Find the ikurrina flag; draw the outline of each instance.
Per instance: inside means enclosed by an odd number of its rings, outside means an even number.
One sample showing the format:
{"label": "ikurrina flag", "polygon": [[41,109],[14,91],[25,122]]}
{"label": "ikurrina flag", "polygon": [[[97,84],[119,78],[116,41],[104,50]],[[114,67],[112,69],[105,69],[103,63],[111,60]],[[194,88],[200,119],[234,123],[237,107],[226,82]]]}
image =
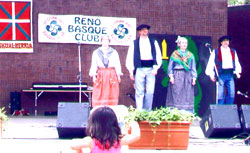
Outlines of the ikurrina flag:
{"label": "ikurrina flag", "polygon": [[0,0],[0,53],[2,52],[17,53],[28,53],[33,52],[32,28],[32,0]]}

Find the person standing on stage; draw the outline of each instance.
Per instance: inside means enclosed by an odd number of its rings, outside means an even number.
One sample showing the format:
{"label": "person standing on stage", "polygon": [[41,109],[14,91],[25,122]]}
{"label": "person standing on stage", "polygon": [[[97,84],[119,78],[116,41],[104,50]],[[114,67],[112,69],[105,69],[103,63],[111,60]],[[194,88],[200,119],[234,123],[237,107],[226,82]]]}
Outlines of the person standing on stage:
{"label": "person standing on stage", "polygon": [[[229,45],[231,38],[230,36],[223,36],[218,39],[219,47],[219,48],[214,50],[211,54],[207,65],[205,73],[209,76],[211,81],[215,82],[217,78],[219,83],[218,86],[218,104],[233,104],[235,96],[235,89],[234,76],[235,74],[238,79],[241,77],[240,74],[242,71],[242,69],[235,49],[229,47]],[[215,70],[216,68],[218,72],[218,76],[215,75]],[[226,97],[225,95],[225,88],[227,92]]]}
{"label": "person standing on stage", "polygon": [[166,106],[170,106],[185,110],[192,112],[194,111],[194,86],[196,83],[197,74],[195,60],[194,56],[191,52],[187,50],[188,42],[186,38],[178,36],[177,41],[176,39],[177,47],[178,49],[173,52],[170,58],[168,66],[168,75],[170,79],[169,82],[166,101]]}
{"label": "person standing on stage", "polygon": [[152,108],[153,97],[155,85],[155,78],[156,74],[162,63],[161,51],[158,42],[152,38],[148,35],[150,27],[151,26],[143,24],[139,26],[138,26],[136,30],[137,30],[139,34],[139,38],[135,40],[134,41],[129,47],[126,62],[126,67],[128,70],[130,75],[130,79],[135,81],[135,93],[136,105],[137,109],[141,110],[144,109],[148,111],[150,111]]}
{"label": "person standing on stage", "polygon": [[119,56],[116,50],[109,46],[110,40],[108,36],[103,36],[101,39],[102,46],[97,49],[93,52],[91,66],[89,74],[93,79],[93,86],[92,103],[92,107],[94,107],[100,105],[116,105],[118,104],[119,94],[119,84],[121,80],[120,76],[123,75],[121,70],[121,66]]}

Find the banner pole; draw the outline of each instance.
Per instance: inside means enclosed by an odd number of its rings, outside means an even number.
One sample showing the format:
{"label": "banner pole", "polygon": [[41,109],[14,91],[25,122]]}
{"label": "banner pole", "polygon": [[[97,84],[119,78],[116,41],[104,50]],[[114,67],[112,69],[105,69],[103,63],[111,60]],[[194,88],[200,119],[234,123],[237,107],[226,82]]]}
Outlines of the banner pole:
{"label": "banner pole", "polygon": [[78,44],[78,49],[79,63],[79,76],[78,74],[79,80],[79,103],[81,103],[81,84],[82,80],[81,65],[81,45],[79,41]]}

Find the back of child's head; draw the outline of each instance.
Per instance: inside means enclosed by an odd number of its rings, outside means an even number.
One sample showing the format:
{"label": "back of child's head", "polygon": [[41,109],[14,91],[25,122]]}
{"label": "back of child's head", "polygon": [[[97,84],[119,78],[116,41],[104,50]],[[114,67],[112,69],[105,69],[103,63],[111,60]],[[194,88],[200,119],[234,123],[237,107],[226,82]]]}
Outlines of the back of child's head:
{"label": "back of child's head", "polygon": [[94,139],[95,139],[100,142],[103,147],[103,148],[107,149],[111,148],[114,144],[118,144],[120,143],[121,131],[118,122],[117,118],[114,112],[110,107],[105,106],[103,107],[99,107],[94,110],[91,114],[89,118],[87,127],[86,131],[87,135],[88,135]]}

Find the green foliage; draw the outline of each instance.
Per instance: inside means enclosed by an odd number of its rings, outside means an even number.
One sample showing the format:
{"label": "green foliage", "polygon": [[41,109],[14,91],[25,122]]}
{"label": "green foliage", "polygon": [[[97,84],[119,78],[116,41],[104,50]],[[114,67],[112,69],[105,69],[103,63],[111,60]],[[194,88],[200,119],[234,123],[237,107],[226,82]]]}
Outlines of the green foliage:
{"label": "green foliage", "polygon": [[0,121],[7,121],[9,119],[7,115],[6,114],[5,107],[1,107],[3,108],[0,108]]}
{"label": "green foliage", "polygon": [[200,118],[196,116],[192,113],[184,110],[180,110],[176,108],[172,107],[161,107],[163,108],[153,110],[149,112],[145,110],[140,111],[136,109],[131,106],[129,109],[129,115],[125,117],[125,122],[130,123],[128,122],[134,121],[138,121],[136,122],[143,121],[147,121],[151,123],[151,124],[155,124],[159,125],[161,121],[186,121],[191,122],[195,119],[196,119]]}
{"label": "green foliage", "polygon": [[237,5],[238,1],[239,0],[228,0],[228,5]]}
{"label": "green foliage", "polygon": [[250,4],[250,0],[228,0],[228,5],[239,5],[246,4]]}

